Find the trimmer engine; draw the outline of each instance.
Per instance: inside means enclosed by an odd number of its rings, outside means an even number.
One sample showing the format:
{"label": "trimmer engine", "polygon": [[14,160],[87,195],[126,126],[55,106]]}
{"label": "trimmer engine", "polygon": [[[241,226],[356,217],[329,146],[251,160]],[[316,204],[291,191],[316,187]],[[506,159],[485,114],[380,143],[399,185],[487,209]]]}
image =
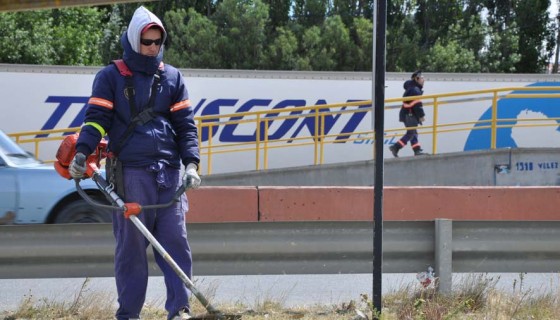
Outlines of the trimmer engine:
{"label": "trimmer engine", "polygon": [[[67,179],[72,179],[72,178],[68,171],[70,164],[76,153],[76,144],[78,139],[79,133],[75,133],[66,137],[62,142],[56,154],[56,161],[54,164],[56,171],[63,177]],[[102,139],[95,150],[86,160],[86,170],[85,177],[89,179],[100,166],[100,162],[107,156],[107,140]]]}

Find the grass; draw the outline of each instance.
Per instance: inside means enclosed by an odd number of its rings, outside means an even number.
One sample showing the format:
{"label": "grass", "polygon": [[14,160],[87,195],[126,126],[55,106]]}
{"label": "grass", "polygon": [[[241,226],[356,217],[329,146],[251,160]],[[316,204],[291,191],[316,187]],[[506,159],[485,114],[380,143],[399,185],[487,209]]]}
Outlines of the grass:
{"label": "grass", "polygon": [[[296,319],[345,320],[373,319],[374,315],[380,320],[419,320],[486,319],[490,320],[531,319],[547,320],[560,319],[560,292],[535,292],[523,289],[523,274],[519,274],[519,280],[514,281],[511,294],[495,289],[499,278],[490,278],[486,275],[473,275],[465,279],[448,295],[438,294],[433,287],[424,288],[418,284],[407,285],[383,296],[383,309],[381,314],[376,313],[370,298],[365,293],[353,300],[335,305],[322,305],[288,308],[283,306],[285,299],[272,300],[266,295],[254,302],[252,306],[239,303],[216,305],[218,309],[225,313],[241,314],[243,320],[255,320],[259,319],[274,320]],[[72,302],[56,302],[48,300],[35,300],[32,295],[24,297],[16,310],[10,312],[0,311],[0,319],[9,320],[31,319],[90,320],[114,319],[115,303],[115,295],[101,292],[90,292],[88,288],[88,279],[85,280]],[[166,313],[163,307],[163,301],[155,301],[145,305],[142,312],[142,319],[166,319]],[[198,301],[192,300],[193,314],[202,314],[206,311]],[[215,288],[209,288],[204,295],[211,298],[215,293]]]}

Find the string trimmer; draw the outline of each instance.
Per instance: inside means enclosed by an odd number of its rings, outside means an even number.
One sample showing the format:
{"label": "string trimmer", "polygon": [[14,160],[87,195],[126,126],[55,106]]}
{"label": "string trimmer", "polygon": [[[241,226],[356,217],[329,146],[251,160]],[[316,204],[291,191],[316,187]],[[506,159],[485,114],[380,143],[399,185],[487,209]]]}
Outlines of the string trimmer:
{"label": "string trimmer", "polygon": [[[161,245],[137,217],[140,212],[145,209],[155,209],[168,207],[176,203],[190,185],[190,181],[180,187],[175,194],[174,198],[170,202],[163,204],[146,205],[142,206],[137,203],[125,203],[114,190],[113,186],[108,183],[103,177],[99,168],[101,162],[107,155],[107,142],[102,139],[94,153],[86,159],[86,172],[83,179],[90,178],[95,182],[102,193],[111,201],[112,205],[103,204],[93,200],[80,186],[80,179],[74,179],[78,193],[91,205],[102,208],[122,210],[126,218],[130,219],[142,234],[147,238],[150,243],[172,268],[190,291],[195,296],[208,312],[207,314],[194,316],[190,319],[219,319],[228,320],[241,319],[241,315],[235,314],[225,314],[216,309],[202,293],[195,287],[193,283]],[[64,139],[59,148],[56,155],[55,169],[61,176],[67,179],[71,179],[68,168],[76,152],[75,148],[78,136],[78,133],[68,136]]]}

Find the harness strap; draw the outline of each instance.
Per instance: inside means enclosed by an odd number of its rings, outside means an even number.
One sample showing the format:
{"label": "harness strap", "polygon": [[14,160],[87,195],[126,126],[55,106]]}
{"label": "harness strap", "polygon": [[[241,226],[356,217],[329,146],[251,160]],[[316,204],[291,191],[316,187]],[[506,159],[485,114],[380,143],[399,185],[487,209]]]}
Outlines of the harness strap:
{"label": "harness strap", "polygon": [[118,69],[120,73],[125,79],[125,94],[129,101],[129,104],[131,117],[135,117],[137,113],[137,110],[135,106],[135,93],[134,86],[132,78],[133,74],[126,64],[121,58],[117,60],[113,60],[113,62]]}
{"label": "harness strap", "polygon": [[152,84],[150,96],[147,107],[142,112],[138,113],[135,103],[135,91],[133,81],[133,74],[126,64],[122,59],[112,61],[118,69],[121,75],[125,76],[126,94],[129,102],[131,121],[121,140],[118,143],[113,151],[116,156],[132,134],[136,126],[140,125],[144,125],[154,119],[158,115],[153,109],[155,98],[160,86],[161,72],[163,69],[163,64],[162,62],[154,75],[154,80]]}
{"label": "harness strap", "polygon": [[114,60],[112,61],[118,69],[121,75],[125,77],[132,77],[133,73],[130,70],[126,64],[122,59],[117,59],[119,60]]}

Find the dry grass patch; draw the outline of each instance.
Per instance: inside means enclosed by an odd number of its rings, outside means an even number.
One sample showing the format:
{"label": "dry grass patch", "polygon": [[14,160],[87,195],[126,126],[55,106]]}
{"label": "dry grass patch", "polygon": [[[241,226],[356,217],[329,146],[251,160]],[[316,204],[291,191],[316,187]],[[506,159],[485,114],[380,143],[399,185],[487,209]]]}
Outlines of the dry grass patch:
{"label": "dry grass patch", "polygon": [[86,279],[80,289],[71,302],[58,302],[54,300],[42,299],[37,299],[31,294],[25,296],[14,313],[6,315],[3,319],[7,320],[26,319],[65,319],[95,320],[106,319],[113,319],[107,316],[107,310],[111,310],[114,305],[114,295],[101,292],[92,292],[88,289],[89,279]]}
{"label": "dry grass patch", "polygon": [[[216,305],[219,310],[225,313],[241,314],[243,320],[285,320],[294,319],[313,320],[355,320],[372,319],[374,314],[381,320],[497,320],[528,319],[551,320],[560,319],[560,289],[556,292],[536,292],[522,289],[523,275],[520,275],[520,280],[513,284],[513,293],[506,293],[495,289],[499,278],[490,278],[484,275],[473,275],[464,280],[448,295],[438,294],[433,287],[424,288],[417,284],[404,286],[383,297],[383,314],[377,314],[368,295],[362,294],[358,299],[338,304],[306,306],[288,308],[284,306],[289,291],[275,300],[265,293],[250,306],[240,302]],[[64,303],[42,300],[38,301],[31,295],[25,297],[16,311],[0,313],[0,319],[9,320],[38,319],[91,320],[114,319],[115,297],[111,294],[91,292],[87,288],[88,280],[86,280],[72,302]],[[142,319],[147,320],[166,319],[166,313],[163,307],[164,302],[162,297],[161,301],[156,301],[146,304],[142,312]],[[202,305],[193,298],[191,302],[194,314],[202,314],[206,312]],[[204,294],[212,301],[216,291],[211,285]]]}

